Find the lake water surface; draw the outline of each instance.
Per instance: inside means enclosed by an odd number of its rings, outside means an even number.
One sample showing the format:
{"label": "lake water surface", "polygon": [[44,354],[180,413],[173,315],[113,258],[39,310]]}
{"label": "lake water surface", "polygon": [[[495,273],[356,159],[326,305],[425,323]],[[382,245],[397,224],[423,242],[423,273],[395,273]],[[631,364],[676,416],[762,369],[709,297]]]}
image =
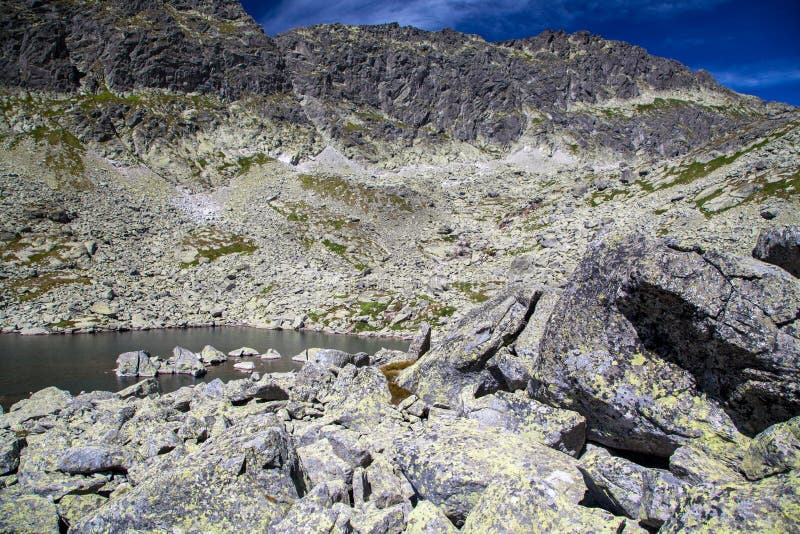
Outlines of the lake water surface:
{"label": "lake water surface", "polygon": [[[224,327],[208,328],[173,329],[112,333],[40,336],[0,335],[0,403],[7,410],[10,405],[34,392],[49,386],[55,386],[75,394],[85,391],[100,390],[117,391],[137,382],[137,378],[117,377],[114,372],[117,356],[124,351],[147,350],[151,355],[170,356],[174,346],[180,345],[198,353],[207,343],[226,353],[242,346],[251,347],[263,353],[272,347],[284,356],[281,360],[262,360],[258,358],[247,358],[255,363],[255,370],[261,373],[290,371],[301,366],[290,358],[308,348],[317,347],[339,349],[350,353],[365,352],[372,354],[381,348],[407,350],[409,342],[401,340],[338,335],[307,332],[275,331],[251,328]],[[163,392],[173,391],[183,386],[217,379],[226,380],[248,376],[232,367],[238,359],[230,359],[221,365],[208,367],[208,374],[197,379],[186,375],[158,375]]]}

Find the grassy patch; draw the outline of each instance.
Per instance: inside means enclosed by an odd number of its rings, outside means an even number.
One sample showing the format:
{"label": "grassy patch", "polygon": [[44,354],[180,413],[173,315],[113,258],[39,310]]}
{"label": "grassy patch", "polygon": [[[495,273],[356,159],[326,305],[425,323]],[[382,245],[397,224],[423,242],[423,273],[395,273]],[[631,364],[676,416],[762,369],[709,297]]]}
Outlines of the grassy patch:
{"label": "grassy patch", "polygon": [[255,252],[258,248],[250,239],[243,236],[211,227],[193,232],[185,237],[182,242],[185,245],[197,249],[197,254],[198,258],[190,262],[181,263],[182,267],[186,267],[198,264],[201,257],[205,257],[212,261],[222,256],[236,253],[249,254]]}
{"label": "grassy patch", "polygon": [[387,207],[408,212],[412,211],[411,204],[405,199],[398,195],[386,192],[357,183],[353,183],[339,176],[320,176],[301,174],[299,178],[301,187],[306,190],[337,201],[349,206],[358,206],[366,212],[376,207]]}
{"label": "grassy patch", "polygon": [[15,280],[10,283],[9,286],[21,302],[26,302],[34,299],[56,288],[73,284],[82,284],[87,285],[92,282],[89,278],[82,276],[67,275],[57,272],[46,273],[36,277]]}
{"label": "grassy patch", "polygon": [[480,284],[469,282],[456,282],[452,284],[452,286],[467,296],[473,303],[481,303],[486,301],[489,297],[483,292],[479,290]]}
{"label": "grassy patch", "polygon": [[247,174],[254,166],[261,166],[275,161],[276,160],[262,153],[258,153],[248,157],[239,157],[237,161],[238,168],[237,175]]}
{"label": "grassy patch", "polygon": [[325,239],[321,241],[323,245],[332,252],[340,256],[344,257],[346,253],[347,246]]}
{"label": "grassy patch", "polygon": [[589,200],[589,204],[593,207],[595,207],[604,202],[610,201],[619,196],[627,194],[627,191],[619,189],[611,189],[613,190],[597,191],[593,192]]}

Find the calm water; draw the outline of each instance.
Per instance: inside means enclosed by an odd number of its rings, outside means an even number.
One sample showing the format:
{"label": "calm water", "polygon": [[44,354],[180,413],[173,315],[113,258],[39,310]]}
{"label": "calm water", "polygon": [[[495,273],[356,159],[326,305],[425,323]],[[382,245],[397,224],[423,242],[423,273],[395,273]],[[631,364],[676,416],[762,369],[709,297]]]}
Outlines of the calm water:
{"label": "calm water", "polygon": [[[255,363],[255,370],[261,373],[289,371],[300,366],[290,358],[307,348],[318,347],[339,349],[350,353],[361,352],[374,353],[382,347],[403,350],[408,348],[408,341],[303,332],[274,331],[250,328],[213,328],[174,329],[116,333],[44,336],[0,335],[0,403],[5,408],[34,392],[49,386],[55,386],[75,394],[85,391],[99,390],[116,391],[135,383],[139,379],[118,377],[114,373],[117,356],[124,351],[147,350],[151,355],[170,356],[174,346],[180,345],[198,353],[207,343],[226,353],[242,346],[251,347],[263,353],[272,347],[285,357],[280,360],[262,360],[258,358],[246,358]],[[217,378],[224,380],[248,376],[232,367],[238,359],[231,359],[221,365],[209,367],[206,375],[199,378],[182,375],[159,375],[162,390],[168,392],[193,383],[210,381]]]}

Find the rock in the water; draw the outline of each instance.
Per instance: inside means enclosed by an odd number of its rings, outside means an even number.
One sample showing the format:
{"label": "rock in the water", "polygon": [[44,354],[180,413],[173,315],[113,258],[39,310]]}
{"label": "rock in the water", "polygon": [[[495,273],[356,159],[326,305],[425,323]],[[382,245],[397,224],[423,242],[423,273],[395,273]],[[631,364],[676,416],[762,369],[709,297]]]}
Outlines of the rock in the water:
{"label": "rock in the water", "polygon": [[467,418],[475,420],[482,425],[495,427],[535,441],[575,457],[579,455],[585,443],[586,423],[584,417],[573,411],[550,407],[527,397],[522,392],[510,393],[501,391],[475,399],[474,395],[476,386],[468,386],[461,394],[461,410]]}
{"label": "rock in the water", "polygon": [[201,359],[204,364],[215,365],[223,362],[227,360],[227,356],[221,351],[210,345],[205,345],[200,354]]}
{"label": "rock in the water", "polygon": [[397,384],[431,404],[438,402],[455,407],[460,392],[466,385],[479,384],[482,390],[497,390],[496,382],[485,366],[486,362],[504,345],[510,342],[524,326],[540,294],[517,283],[505,288],[482,305],[464,316],[442,342],[436,345],[413,366],[403,371],[397,378]]}
{"label": "rock in the water", "polygon": [[353,363],[353,355],[345,352],[333,349],[323,349],[316,352],[313,356],[309,356],[309,361],[313,361],[319,364],[326,365],[331,365],[337,367],[343,367],[348,364]]}
{"label": "rock in the water", "polygon": [[197,377],[206,374],[206,369],[201,360],[198,354],[177,345],[173,350],[173,357],[172,372],[175,374],[188,374]]}
{"label": "rock in the water", "polygon": [[244,361],[242,362],[238,362],[233,365],[234,368],[243,371],[251,371],[255,369],[255,363],[251,361]]}
{"label": "rock in the water", "polygon": [[616,514],[621,514],[657,529],[665,520],[669,519],[685,494],[686,485],[668,471],[646,468],[626,459],[612,456],[606,450],[599,447],[590,447],[586,454],[581,458],[579,467],[593,496],[602,507]]}
{"label": "rock in the water", "polygon": [[6,430],[0,430],[0,475],[5,475],[16,470],[19,464],[19,457],[21,448],[24,443],[23,439],[19,437],[13,432]]}
{"label": "rock in the water", "polygon": [[759,235],[757,243],[752,253],[754,257],[768,263],[776,265],[789,272],[795,277],[800,277],[800,226],[790,226],[786,227],[764,229]]}
{"label": "rock in the water", "polygon": [[119,355],[116,361],[117,365],[116,372],[117,376],[127,376],[134,377],[139,376],[140,367],[147,367],[150,363],[150,355],[145,351],[138,351],[125,352]]}
{"label": "rock in the water", "polygon": [[71,531],[76,533],[108,531],[156,530],[265,532],[272,521],[284,515],[295,500],[305,492],[306,482],[300,475],[299,461],[291,439],[282,424],[270,415],[254,415],[240,420],[196,449],[150,471],[139,484],[71,527]]}
{"label": "rock in the water", "polygon": [[255,356],[259,354],[258,350],[248,347],[243,347],[233,350],[228,353],[228,356],[233,357],[242,357]]}
{"label": "rock in the water", "polygon": [[583,498],[586,488],[574,458],[517,435],[497,432],[494,428],[481,427],[476,422],[463,419],[443,420],[424,426],[420,431],[402,436],[395,441],[396,454],[394,459],[419,496],[442,508],[446,514],[457,526],[461,525],[486,488],[494,482],[521,475],[540,482],[563,496],[566,502],[576,504]]}
{"label": "rock in the water", "polygon": [[757,480],[774,474],[788,471],[793,469],[800,470],[800,415],[783,423],[779,423],[768,428],[753,439],[741,465],[741,469],[750,480]]}
{"label": "rock in the water", "polygon": [[663,525],[659,532],[667,534],[696,530],[713,525],[714,532],[797,532],[800,521],[800,472],[792,471],[784,475],[777,475],[754,483],[732,484],[717,486],[707,485],[693,492],[681,505],[670,520]]}
{"label": "rock in the water", "polygon": [[409,515],[407,519],[406,534],[457,534],[457,530],[444,513],[441,508],[426,500],[421,500]]}
{"label": "rock in the water", "polygon": [[89,474],[104,471],[112,471],[125,472],[130,464],[128,456],[121,448],[102,445],[86,445],[68,448],[58,462],[58,470],[71,474]]}
{"label": "rock in the water", "polygon": [[266,352],[260,355],[261,360],[262,359],[273,360],[281,359],[282,355],[276,350],[272,348],[269,348]]}
{"label": "rock in the water", "polygon": [[11,406],[10,412],[0,417],[0,427],[13,427],[29,420],[39,419],[48,415],[56,414],[66,407],[72,398],[70,393],[59,389],[55,387],[49,387],[32,394],[28,399],[24,399]]}
{"label": "rock in the water", "polygon": [[431,326],[427,323],[423,322],[420,325],[417,333],[410,344],[408,351],[413,357],[417,359],[425,355],[429,351],[431,344]]}
{"label": "rock in the water", "polygon": [[547,534],[561,532],[617,534],[623,530],[624,520],[602,510],[584,507],[576,504],[566,495],[555,489],[550,485],[537,480],[530,480],[516,475],[507,479],[494,481],[489,485],[485,492],[476,499],[476,505],[467,518],[461,532],[468,534],[481,534],[487,532],[523,532]]}
{"label": "rock in the water", "polygon": [[548,404],[573,409],[587,417],[589,439],[614,447],[668,457],[678,446],[690,442],[733,466],[739,462],[747,441],[739,432],[755,433],[800,411],[800,340],[795,332],[800,300],[800,283],[779,269],[748,259],[707,252],[686,251],[637,235],[623,237],[614,235],[592,245],[573,275],[549,321],[541,343],[531,393]]}
{"label": "rock in the water", "polygon": [[34,534],[56,534],[60,533],[58,513],[52,500],[38,495],[22,493],[18,487],[12,487],[7,489],[0,489],[0,532]]}
{"label": "rock in the water", "polygon": [[148,378],[119,391],[117,394],[120,398],[139,397],[144,397],[161,392],[160,383],[156,378]]}

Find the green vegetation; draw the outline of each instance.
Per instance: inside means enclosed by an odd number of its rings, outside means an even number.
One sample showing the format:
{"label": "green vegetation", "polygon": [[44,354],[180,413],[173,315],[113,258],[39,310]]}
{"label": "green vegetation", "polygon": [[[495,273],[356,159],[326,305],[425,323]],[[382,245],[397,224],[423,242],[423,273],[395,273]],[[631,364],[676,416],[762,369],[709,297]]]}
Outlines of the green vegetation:
{"label": "green vegetation", "polygon": [[249,254],[259,249],[251,240],[243,236],[211,227],[209,227],[191,233],[184,238],[182,242],[185,245],[197,249],[197,254],[198,258],[190,262],[185,262],[180,265],[186,267],[199,264],[199,257],[205,257],[212,261],[222,256],[236,253]]}
{"label": "green vegetation", "polygon": [[638,104],[636,107],[636,113],[643,113],[680,106],[685,106],[689,105],[689,102],[673,98],[665,99],[659,97],[654,99],[653,102],[646,104]]}
{"label": "green vegetation", "polygon": [[302,173],[299,177],[301,187],[306,190],[337,201],[350,206],[360,206],[365,212],[377,206],[386,206],[408,212],[412,211],[411,204],[405,199],[398,195],[384,192],[378,189],[369,187],[362,184],[353,183],[341,177],[332,175],[328,176],[315,176]]}
{"label": "green vegetation", "polygon": [[84,276],[78,276],[70,275],[58,272],[51,272],[35,277],[13,280],[7,286],[16,292],[18,299],[22,302],[26,302],[34,299],[50,291],[59,287],[74,284],[82,284],[87,285],[91,283],[90,279]]}
{"label": "green vegetation", "polygon": [[454,288],[465,294],[472,302],[477,303],[485,302],[489,297],[483,292],[478,289],[481,284],[469,282],[456,282],[452,284]]}
{"label": "green vegetation", "polygon": [[238,168],[237,175],[247,174],[254,166],[261,166],[276,160],[262,153],[258,153],[252,156],[238,158],[237,162]]}
{"label": "green vegetation", "polygon": [[334,253],[340,256],[344,257],[346,253],[347,246],[325,239],[321,241],[323,245]]}

